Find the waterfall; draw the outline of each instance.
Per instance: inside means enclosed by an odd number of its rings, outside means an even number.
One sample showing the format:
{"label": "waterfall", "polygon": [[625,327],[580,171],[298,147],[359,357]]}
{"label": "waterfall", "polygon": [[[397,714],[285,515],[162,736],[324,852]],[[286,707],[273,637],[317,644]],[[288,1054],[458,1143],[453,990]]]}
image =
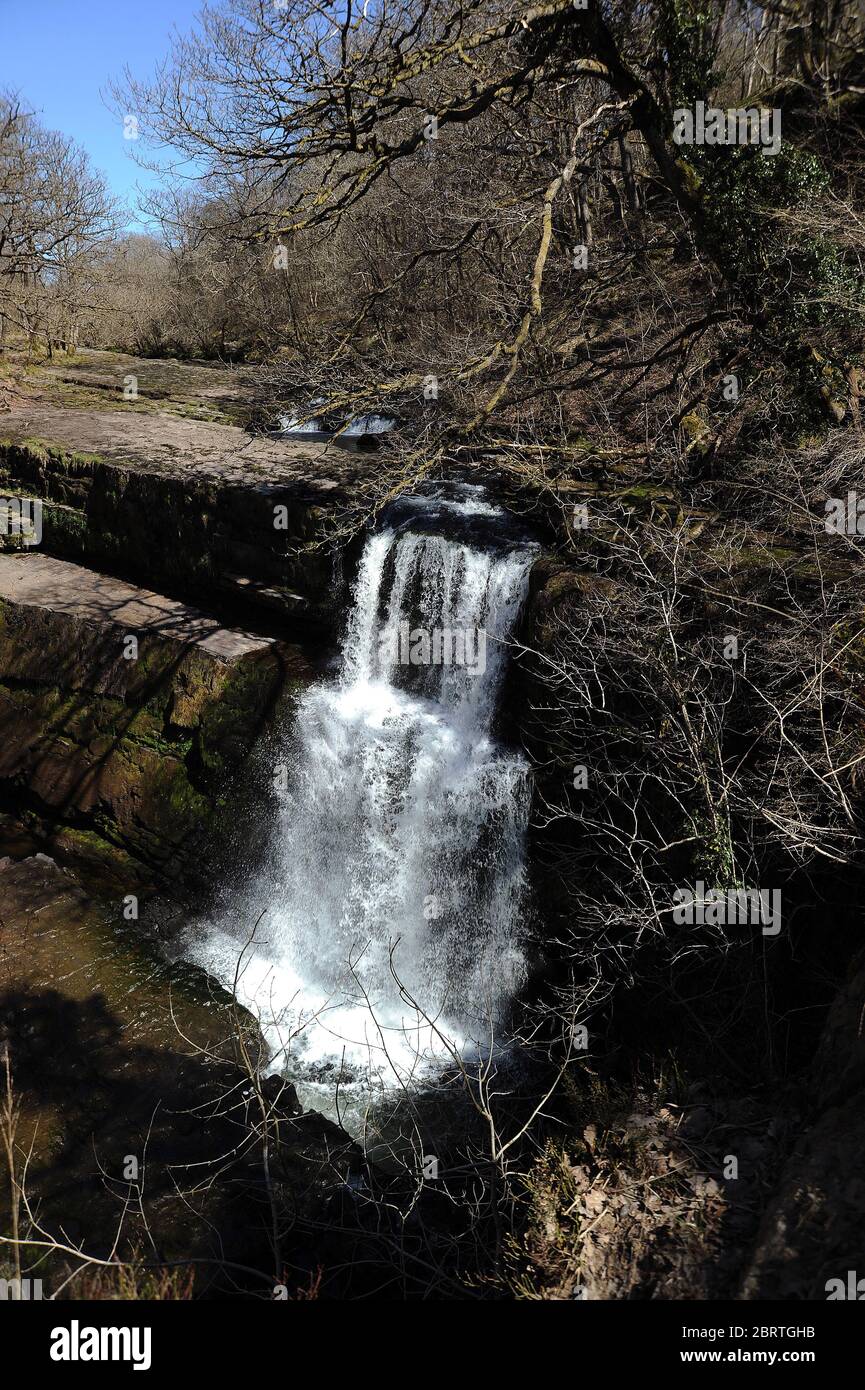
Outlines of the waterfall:
{"label": "waterfall", "polygon": [[[278,1068],[316,1080],[338,1069],[348,1083],[406,1084],[457,1049],[463,1056],[488,1046],[525,971],[520,942],[525,892],[524,845],[529,801],[528,768],[524,758],[495,741],[494,721],[512,633],[525,595],[533,548],[523,540],[476,544],[451,534],[473,520],[494,526],[505,517],[469,485],[452,485],[449,495],[408,499],[390,524],[368,538],[360,563],[337,678],[308,689],[299,702],[276,775],[278,810],[267,848],[267,871],[220,922],[199,933],[188,954],[237,989],[240,1000],[259,1013]],[[238,956],[253,922],[256,938]]]}

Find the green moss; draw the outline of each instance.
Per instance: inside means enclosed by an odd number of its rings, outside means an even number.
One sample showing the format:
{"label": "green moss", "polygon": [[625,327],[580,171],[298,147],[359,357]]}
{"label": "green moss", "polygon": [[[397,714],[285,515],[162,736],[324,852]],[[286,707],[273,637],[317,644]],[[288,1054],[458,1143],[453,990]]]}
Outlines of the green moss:
{"label": "green moss", "polygon": [[61,446],[37,437],[25,437],[20,440],[13,440],[8,438],[0,439],[0,457],[17,453],[27,460],[45,465],[50,461],[62,469],[81,468],[93,468],[103,461],[99,455],[82,451],[69,450]]}
{"label": "green moss", "polygon": [[[221,793],[227,774],[245,754],[254,739],[277,678],[276,663],[251,663],[223,682],[203,679],[204,660],[197,652],[189,658],[192,677],[183,691],[190,727],[181,732],[169,719],[176,683],[191,673],[174,669],[156,698],[140,701],[18,680],[8,675],[0,684],[8,725],[22,750],[14,781],[28,783],[35,771],[56,761],[72,771],[73,783],[86,796],[59,801],[50,814],[60,813],[66,828],[95,834],[100,844],[112,844],[142,862],[167,866],[182,847],[218,830],[227,809]],[[6,642],[5,661],[15,666],[15,640],[22,636],[18,628]],[[153,652],[152,666],[164,672],[164,653]],[[80,842],[89,859],[95,846]],[[190,705],[190,684],[195,691]]]}
{"label": "green moss", "polygon": [[690,441],[694,443],[702,442],[710,433],[709,425],[701,413],[695,410],[683,416],[679,423],[681,428]]}
{"label": "green moss", "polygon": [[275,662],[259,660],[240,665],[225,682],[218,699],[209,703],[203,713],[197,743],[199,759],[205,775],[215,779],[222,776],[228,764],[235,762],[247,752],[258,730],[263,713],[276,691],[278,672]]}
{"label": "green moss", "polygon": [[118,889],[127,892],[132,888],[147,888],[152,890],[155,886],[148,871],[138,859],[110,836],[103,836],[97,829],[68,824],[57,825],[53,820],[47,821],[31,808],[20,813],[20,821],[37,839],[47,845],[60,862],[87,866],[89,880],[94,890],[117,893]]}

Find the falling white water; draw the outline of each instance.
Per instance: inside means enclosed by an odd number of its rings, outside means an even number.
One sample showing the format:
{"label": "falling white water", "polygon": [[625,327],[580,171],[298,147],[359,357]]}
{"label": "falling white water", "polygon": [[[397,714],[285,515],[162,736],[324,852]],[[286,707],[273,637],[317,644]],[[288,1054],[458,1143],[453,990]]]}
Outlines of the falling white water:
{"label": "falling white water", "polygon": [[[279,811],[268,849],[268,868],[226,919],[198,937],[187,953],[238,991],[241,1001],[258,1013],[273,1052],[273,1066],[312,1081],[339,1073],[345,1083],[386,1086],[418,1080],[454,1049],[464,1056],[489,1049],[525,970],[520,943],[524,888],[524,845],[529,796],[525,759],[494,741],[493,725],[509,644],[526,588],[532,547],[477,546],[412,527],[410,520],[369,537],[360,563],[337,681],[314,686],[302,697],[277,775]],[[485,660],[466,665],[405,666],[405,630],[485,632]],[[434,506],[453,523],[466,516],[504,515],[465,485]],[[255,940],[243,946],[253,921]]]}

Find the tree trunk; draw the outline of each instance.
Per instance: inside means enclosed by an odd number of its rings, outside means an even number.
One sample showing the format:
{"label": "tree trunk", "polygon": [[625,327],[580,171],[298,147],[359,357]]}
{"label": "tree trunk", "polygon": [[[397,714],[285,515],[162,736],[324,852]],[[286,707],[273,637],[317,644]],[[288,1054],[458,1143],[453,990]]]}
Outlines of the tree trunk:
{"label": "tree trunk", "polygon": [[578,193],[578,207],[583,244],[587,247],[592,247],[593,241],[592,214],[588,194],[587,186],[584,182],[580,187]]}
{"label": "tree trunk", "polygon": [[621,160],[622,175],[628,207],[631,214],[636,215],[640,212],[640,195],[634,172],[633,160],[625,136],[620,136],[618,141]]}

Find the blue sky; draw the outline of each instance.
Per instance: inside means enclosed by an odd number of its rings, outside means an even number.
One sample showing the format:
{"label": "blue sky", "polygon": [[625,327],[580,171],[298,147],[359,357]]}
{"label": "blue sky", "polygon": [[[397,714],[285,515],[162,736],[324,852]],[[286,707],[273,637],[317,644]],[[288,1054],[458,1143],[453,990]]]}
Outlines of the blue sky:
{"label": "blue sky", "polygon": [[27,108],[34,111],[47,126],[71,136],[87,150],[95,166],[106,174],[113,190],[130,205],[130,225],[136,225],[135,186],[153,184],[153,176],[137,167],[129,155],[131,141],[124,140],[122,123],[108,110],[99,93],[128,65],[137,76],[146,77],[169,50],[172,30],[189,31],[202,0],[0,0],[0,88],[17,90]]}

